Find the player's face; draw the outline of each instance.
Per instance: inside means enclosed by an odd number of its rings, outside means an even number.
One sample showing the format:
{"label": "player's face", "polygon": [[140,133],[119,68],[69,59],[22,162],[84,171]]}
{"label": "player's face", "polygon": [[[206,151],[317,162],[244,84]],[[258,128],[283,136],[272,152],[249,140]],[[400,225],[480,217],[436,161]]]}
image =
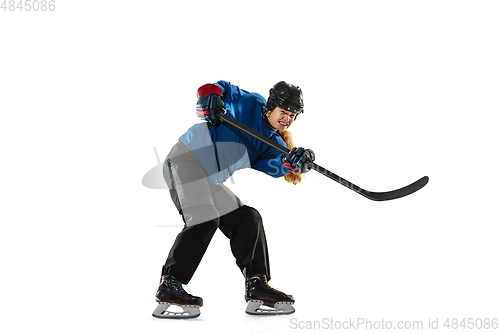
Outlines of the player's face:
{"label": "player's face", "polygon": [[295,114],[291,112],[285,110],[277,106],[274,110],[267,113],[268,120],[272,127],[273,127],[279,131],[283,131],[291,126],[291,125],[295,119]]}

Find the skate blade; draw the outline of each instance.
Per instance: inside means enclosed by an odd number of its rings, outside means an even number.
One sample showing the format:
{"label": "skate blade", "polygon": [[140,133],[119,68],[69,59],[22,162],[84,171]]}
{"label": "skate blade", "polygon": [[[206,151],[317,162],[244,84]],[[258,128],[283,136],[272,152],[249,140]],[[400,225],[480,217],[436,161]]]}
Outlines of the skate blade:
{"label": "skate blade", "polygon": [[279,302],[275,303],[274,307],[272,308],[264,306],[264,302],[259,300],[249,300],[246,309],[246,313],[252,315],[284,315],[291,314],[295,312],[293,305],[293,303],[289,302]]}
{"label": "skate blade", "polygon": [[[182,305],[170,303],[162,302],[157,304],[157,306],[152,315],[152,316],[156,318],[167,319],[191,319],[200,316],[200,311],[199,306],[191,305]],[[182,312],[176,311],[168,311],[168,309],[171,305],[177,306],[182,308]]]}

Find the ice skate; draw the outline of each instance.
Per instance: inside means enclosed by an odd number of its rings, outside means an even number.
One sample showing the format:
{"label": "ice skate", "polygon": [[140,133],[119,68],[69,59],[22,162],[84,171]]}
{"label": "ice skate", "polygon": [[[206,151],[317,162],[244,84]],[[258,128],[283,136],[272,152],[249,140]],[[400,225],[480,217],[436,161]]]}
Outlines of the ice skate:
{"label": "ice skate", "polygon": [[278,315],[291,314],[295,312],[293,305],[294,303],[294,296],[288,295],[269,286],[265,275],[259,274],[247,279],[246,284],[246,288],[245,299],[247,303],[246,313],[252,315]]}
{"label": "ice skate", "polygon": [[[156,296],[156,300],[158,304],[152,315],[157,318],[180,319],[187,319],[199,317],[200,312],[199,308],[203,305],[203,301],[201,297],[194,296],[187,293],[182,287],[182,283],[177,280],[170,274],[162,275],[162,279]],[[168,309],[172,306],[180,307],[182,311],[173,311]]]}

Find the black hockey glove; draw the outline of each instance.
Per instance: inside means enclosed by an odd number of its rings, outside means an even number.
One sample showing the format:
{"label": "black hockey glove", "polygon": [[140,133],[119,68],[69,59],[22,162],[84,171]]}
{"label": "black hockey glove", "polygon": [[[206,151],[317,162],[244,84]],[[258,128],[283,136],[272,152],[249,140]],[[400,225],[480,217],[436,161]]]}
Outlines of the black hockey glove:
{"label": "black hockey glove", "polygon": [[198,89],[198,101],[196,107],[197,115],[200,119],[205,120],[211,125],[217,125],[221,123],[221,121],[216,115],[217,112],[222,111],[222,114],[226,112],[222,98],[223,97],[221,88],[217,85],[213,84],[206,84]]}
{"label": "black hockey glove", "polygon": [[315,156],[314,152],[310,149],[299,148],[295,147],[287,154],[283,160],[283,165],[287,168],[292,172],[300,174],[308,172],[311,168],[310,162],[312,162],[315,160]]}

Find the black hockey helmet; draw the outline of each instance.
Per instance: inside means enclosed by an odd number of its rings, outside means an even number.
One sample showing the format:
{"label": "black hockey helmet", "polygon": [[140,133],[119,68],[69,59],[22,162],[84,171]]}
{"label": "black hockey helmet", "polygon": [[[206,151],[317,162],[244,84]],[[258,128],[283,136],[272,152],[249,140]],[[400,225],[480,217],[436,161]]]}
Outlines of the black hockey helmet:
{"label": "black hockey helmet", "polygon": [[276,84],[270,90],[270,95],[267,102],[267,110],[272,111],[277,105],[287,111],[293,112],[297,115],[303,112],[303,99],[302,90],[297,86],[285,82],[285,81],[281,81]]}

